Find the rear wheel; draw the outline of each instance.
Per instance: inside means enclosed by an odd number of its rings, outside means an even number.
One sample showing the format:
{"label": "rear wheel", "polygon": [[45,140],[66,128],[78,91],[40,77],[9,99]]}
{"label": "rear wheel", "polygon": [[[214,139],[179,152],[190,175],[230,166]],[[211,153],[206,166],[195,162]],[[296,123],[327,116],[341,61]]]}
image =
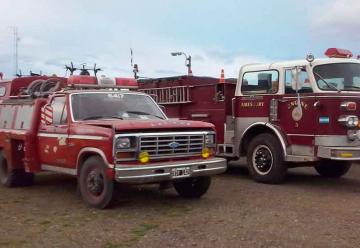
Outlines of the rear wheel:
{"label": "rear wheel", "polygon": [[179,181],[177,181],[173,182],[174,187],[177,192],[181,197],[188,198],[199,198],[205,194],[208,190],[210,186],[211,182],[211,178],[206,176],[204,177],[197,177],[189,178]]}
{"label": "rear wheel", "polygon": [[102,209],[108,207],[112,201],[114,188],[114,184],[113,180],[108,177],[106,173],[106,166],[104,162],[100,157],[96,156],[92,156],[85,161],[81,169],[80,174],[78,179],[79,189],[82,197],[85,202],[90,206],[96,208]]}
{"label": "rear wheel", "polygon": [[1,184],[7,187],[29,186],[33,184],[34,175],[32,173],[28,173],[23,170],[25,169],[13,169],[9,168],[7,161],[2,152],[0,154],[0,180]]}
{"label": "rear wheel", "polygon": [[350,169],[351,167],[351,163],[345,161],[325,160],[320,160],[322,161],[318,161],[315,167],[315,169],[321,176],[333,178],[337,178],[341,177],[347,173]]}
{"label": "rear wheel", "polygon": [[283,156],[280,143],[274,135],[266,133],[257,136],[251,141],[248,147],[247,152],[247,156],[248,168],[251,175],[256,181],[264,183],[274,184],[281,183],[285,179],[287,172],[287,166],[283,158]]}

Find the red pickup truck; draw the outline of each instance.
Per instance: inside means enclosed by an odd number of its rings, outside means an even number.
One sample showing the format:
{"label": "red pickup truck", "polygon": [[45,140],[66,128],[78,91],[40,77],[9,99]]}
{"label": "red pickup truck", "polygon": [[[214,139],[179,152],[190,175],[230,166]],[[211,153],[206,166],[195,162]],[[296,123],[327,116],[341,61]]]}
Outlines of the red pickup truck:
{"label": "red pickup truck", "polygon": [[84,201],[92,207],[106,208],[112,202],[114,183],[133,183],[137,184],[171,182],[180,196],[190,198],[198,198],[207,192],[211,181],[210,176],[226,171],[226,160],[214,157],[216,141],[214,125],[208,123],[196,121],[169,120],[161,109],[149,95],[123,88],[134,88],[135,84],[130,80],[103,78],[88,76],[71,76],[70,78],[26,77],[18,78],[11,81],[0,81],[0,89],[2,94],[0,106],[0,183],[9,187],[32,185],[34,172],[49,171],[64,173],[77,177],[79,190]]}

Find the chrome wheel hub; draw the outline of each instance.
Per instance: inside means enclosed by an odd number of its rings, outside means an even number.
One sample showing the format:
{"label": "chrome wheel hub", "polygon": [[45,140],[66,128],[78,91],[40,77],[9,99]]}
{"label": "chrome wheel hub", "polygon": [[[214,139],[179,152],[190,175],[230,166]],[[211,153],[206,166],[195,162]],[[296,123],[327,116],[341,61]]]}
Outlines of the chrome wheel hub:
{"label": "chrome wheel hub", "polygon": [[252,157],[252,162],[253,166],[257,173],[261,175],[265,175],[269,173],[271,171],[273,164],[273,155],[271,151],[267,146],[263,145],[258,145],[254,150]]}
{"label": "chrome wheel hub", "polygon": [[104,186],[104,180],[102,175],[97,173],[96,171],[92,171],[88,174],[87,181],[87,187],[90,193],[97,196],[101,194],[103,192]]}

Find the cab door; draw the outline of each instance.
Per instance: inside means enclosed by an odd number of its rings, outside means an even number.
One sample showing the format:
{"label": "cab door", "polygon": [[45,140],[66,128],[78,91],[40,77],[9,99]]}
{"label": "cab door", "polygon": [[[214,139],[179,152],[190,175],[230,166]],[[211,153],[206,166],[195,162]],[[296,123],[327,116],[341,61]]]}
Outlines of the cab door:
{"label": "cab door", "polygon": [[62,167],[69,167],[68,152],[68,141],[69,131],[67,117],[67,102],[65,96],[56,96],[52,98],[50,103],[43,108],[40,126],[38,135],[39,153],[40,160],[43,167],[55,166]]}
{"label": "cab door", "polygon": [[[298,75],[298,81],[302,87],[297,93],[292,87],[292,68],[285,68],[283,73],[284,77],[284,90],[285,94],[280,96],[278,104],[278,116],[279,124],[292,148],[291,151],[292,155],[309,156],[313,155],[314,152],[313,147],[314,136],[316,128],[316,122],[314,104],[316,101],[312,86],[310,82],[308,73],[305,66],[300,68]],[[300,102],[300,108],[299,105],[299,100]]]}

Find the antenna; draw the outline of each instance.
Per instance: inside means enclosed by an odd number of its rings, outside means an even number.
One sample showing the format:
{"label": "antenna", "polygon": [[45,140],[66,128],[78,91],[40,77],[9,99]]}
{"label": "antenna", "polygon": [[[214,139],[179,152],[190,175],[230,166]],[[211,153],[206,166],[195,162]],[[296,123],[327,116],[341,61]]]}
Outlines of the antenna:
{"label": "antenna", "polygon": [[93,72],[94,70],[94,75],[97,76],[97,73],[100,71],[102,71],[102,69],[97,67],[96,62],[94,65]]}
{"label": "antenna", "polygon": [[130,48],[131,62],[131,67],[133,67],[133,52],[132,48]]}
{"label": "antenna", "polygon": [[140,77],[138,75],[139,71],[138,65],[133,63],[133,52],[132,48],[130,48],[131,62],[131,67],[133,68],[134,78],[137,79]]}
{"label": "antenna", "polygon": [[14,39],[13,37],[14,47],[14,62],[15,66],[14,71],[15,72],[14,75],[17,75],[18,73],[18,43],[20,40],[20,38],[18,36],[18,27],[16,26],[12,26],[10,27],[13,31],[13,33]]}

